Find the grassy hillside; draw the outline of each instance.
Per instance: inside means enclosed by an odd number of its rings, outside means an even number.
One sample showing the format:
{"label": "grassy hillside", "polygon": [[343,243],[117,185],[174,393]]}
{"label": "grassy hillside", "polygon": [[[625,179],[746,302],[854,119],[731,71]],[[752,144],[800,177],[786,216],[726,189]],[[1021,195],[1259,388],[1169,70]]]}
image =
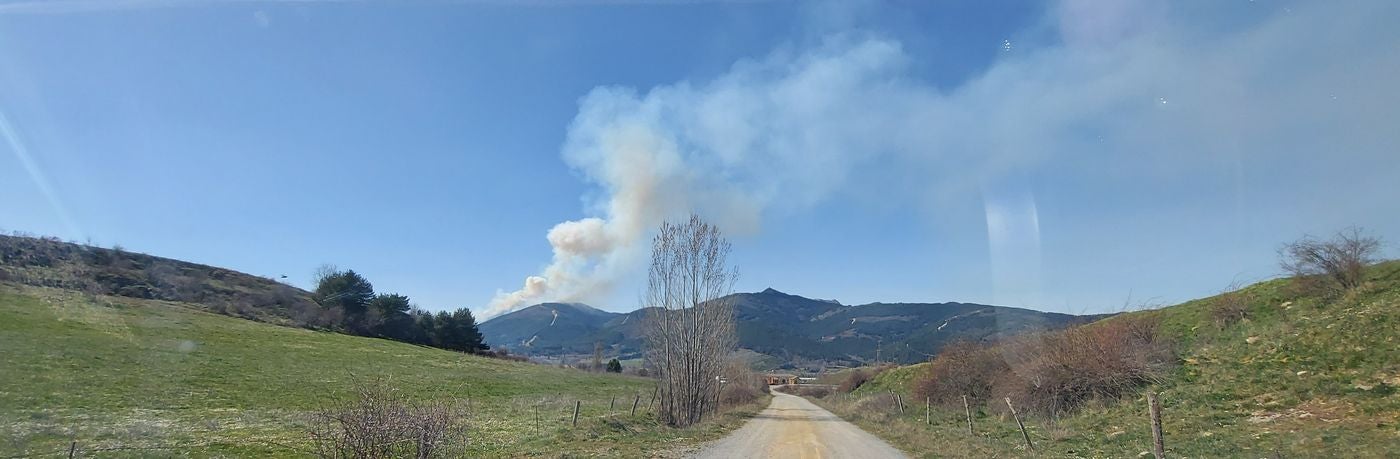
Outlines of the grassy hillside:
{"label": "grassy hillside", "polygon": [[910,386],[914,378],[928,366],[927,362],[918,364],[896,367],[878,373],[855,391],[855,395],[874,394],[881,394],[893,391],[907,396],[910,392]]}
{"label": "grassy hillside", "polygon": [[266,278],[216,267],[122,250],[90,246],[48,238],[0,235],[0,280],[36,286],[61,288],[85,293],[183,302],[213,312],[272,323],[288,325],[307,323],[309,316],[321,311],[307,291]]}
{"label": "grassy hillside", "polygon": [[[77,441],[83,451],[103,450],[107,456],[304,456],[307,446],[299,426],[306,413],[326,406],[331,399],[347,395],[352,387],[380,375],[409,397],[421,399],[467,398],[472,416],[469,452],[472,456],[641,455],[712,437],[740,423],[737,414],[686,431],[661,428],[647,416],[606,415],[609,401],[616,396],[619,406],[629,405],[636,394],[646,403],[653,383],[641,378],[589,373],[487,358],[381,340],[271,325],[208,313],[184,303],[82,294],[67,290],[0,283],[0,427],[0,456],[54,453]],[[584,403],[578,429],[569,429],[565,421],[577,399]],[[543,420],[535,424],[535,407]]]}
{"label": "grassy hillside", "polygon": [[[1160,318],[1161,332],[1175,339],[1179,364],[1159,383],[1117,400],[1102,400],[1056,420],[1031,416],[1026,423],[1040,452],[1057,457],[1132,457],[1150,449],[1150,433],[1146,415],[1146,391],[1161,393],[1167,454],[1176,457],[1395,457],[1400,448],[1400,262],[1388,262],[1369,268],[1365,287],[1344,295],[1303,294],[1290,279],[1262,282],[1226,296],[1206,298],[1162,309],[1125,314],[1086,327],[1144,316]],[[888,397],[859,395],[909,389],[905,383],[920,372],[916,366],[883,373],[851,398],[834,397],[820,402],[902,447],[927,457],[1013,455],[1024,454],[1019,433],[1001,405],[975,406],[977,435],[967,435],[960,407],[935,410],[932,427],[924,424],[922,405],[902,417],[889,406]],[[1237,301],[1244,307],[1228,321],[1218,312],[1225,301]]]}

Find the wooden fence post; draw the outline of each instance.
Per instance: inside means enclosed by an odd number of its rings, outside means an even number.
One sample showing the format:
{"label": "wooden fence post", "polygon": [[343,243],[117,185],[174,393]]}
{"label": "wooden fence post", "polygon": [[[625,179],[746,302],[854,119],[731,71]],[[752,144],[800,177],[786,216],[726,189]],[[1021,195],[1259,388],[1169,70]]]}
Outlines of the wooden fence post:
{"label": "wooden fence post", "polygon": [[616,399],[616,395],[612,395],[609,406],[609,415],[611,416],[613,413]]}
{"label": "wooden fence post", "polygon": [[896,393],[895,396],[901,415],[903,415],[906,413],[905,406],[902,400],[902,395]]}
{"label": "wooden fence post", "polygon": [[931,426],[931,397],[926,397],[926,424]]}
{"label": "wooden fence post", "polygon": [[1149,406],[1149,413],[1151,421],[1154,446],[1153,452],[1156,459],[1165,459],[1163,434],[1160,402],[1158,396],[1155,392],[1149,392],[1148,396]]}
{"label": "wooden fence post", "polygon": [[634,402],[633,406],[632,404],[631,415],[635,417],[636,411],[640,400],[640,396],[638,393],[635,397]]}
{"label": "wooden fence post", "polygon": [[76,441],[72,441],[70,444],[70,448],[68,453],[68,457],[69,459],[73,459],[75,457],[76,451]]}
{"label": "wooden fence post", "polygon": [[965,410],[967,424],[969,435],[974,435],[972,415],[970,410],[970,406],[967,400],[967,396],[963,394],[962,399]]}
{"label": "wooden fence post", "polygon": [[581,401],[576,401],[576,404],[572,419],[572,426],[576,427],[579,414],[581,406]]}
{"label": "wooden fence post", "polygon": [[1018,425],[1029,450],[1033,452],[1035,451],[1034,447],[1023,423],[1020,419],[1018,414],[1012,405],[1010,398],[1006,397],[1004,399]]}

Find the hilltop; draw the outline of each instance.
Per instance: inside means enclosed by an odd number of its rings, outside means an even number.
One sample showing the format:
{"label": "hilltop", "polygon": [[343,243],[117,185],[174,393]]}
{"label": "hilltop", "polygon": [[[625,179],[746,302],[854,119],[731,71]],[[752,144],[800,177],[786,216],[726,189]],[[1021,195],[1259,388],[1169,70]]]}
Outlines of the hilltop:
{"label": "hilltop", "polygon": [[[926,359],[947,344],[962,340],[987,341],[1035,330],[1051,330],[1095,320],[1104,316],[1078,316],[1007,307],[965,303],[876,303],[848,306],[835,301],[810,299],[769,288],[757,293],[737,293],[726,297],[734,306],[740,347],[767,356],[766,362],[820,361],[839,365],[856,365],[877,360],[909,363]],[[640,354],[640,322],[647,312],[611,313],[581,304],[542,303],[487,320],[479,326],[486,341],[494,347],[506,347],[516,353],[537,356],[589,355],[599,341],[613,353],[633,357]]]}
{"label": "hilltop", "polygon": [[106,248],[67,242],[52,238],[0,235],[0,280],[35,286],[50,287],[99,295],[182,302],[212,312],[283,325],[299,324],[305,316],[316,314],[319,309],[309,292],[276,280],[217,267],[123,250],[119,247]]}

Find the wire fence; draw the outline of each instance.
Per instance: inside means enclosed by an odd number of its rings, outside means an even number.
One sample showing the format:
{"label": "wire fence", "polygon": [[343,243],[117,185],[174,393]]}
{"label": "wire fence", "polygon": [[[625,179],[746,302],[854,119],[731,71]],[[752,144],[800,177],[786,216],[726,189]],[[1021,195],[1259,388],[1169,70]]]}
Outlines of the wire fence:
{"label": "wire fence", "polygon": [[[595,420],[644,419],[649,417],[656,402],[655,390],[620,391],[604,395],[581,396],[563,393],[520,395],[491,400],[488,407],[480,406],[480,400],[462,399],[467,408],[466,424],[471,431],[473,426],[480,428],[494,421],[508,420],[541,431],[548,429],[578,429],[580,421]],[[17,453],[0,451],[0,459],[52,458],[57,457],[85,457],[131,453],[136,456],[158,455],[157,452],[178,453],[195,453],[218,449],[240,450],[253,447],[307,456],[318,456],[317,450],[309,435],[296,440],[280,441],[265,439],[215,440],[159,444],[122,444],[120,440],[76,438],[63,447]],[[294,422],[291,430],[305,430],[306,426]],[[477,435],[468,435],[468,441],[475,439]]]}

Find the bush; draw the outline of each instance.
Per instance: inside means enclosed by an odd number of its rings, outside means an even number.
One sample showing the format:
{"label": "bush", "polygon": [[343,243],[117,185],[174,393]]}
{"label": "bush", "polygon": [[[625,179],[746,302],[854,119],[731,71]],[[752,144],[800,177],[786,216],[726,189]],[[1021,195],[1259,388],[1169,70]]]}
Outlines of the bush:
{"label": "bush", "polygon": [[993,397],[993,390],[1000,378],[1005,378],[1011,370],[997,348],[968,342],[961,342],[945,347],[932,361],[923,375],[917,376],[912,385],[915,398],[927,398],[932,402],[952,406],[961,406],[963,396],[967,396],[970,403],[982,403]]}
{"label": "bush", "polygon": [[725,384],[721,391],[721,404],[728,406],[733,406],[748,403],[762,396],[763,391],[750,385],[738,384]]}
{"label": "bush", "polygon": [[721,386],[721,405],[732,406],[750,403],[770,391],[761,376],[753,371],[742,359],[733,358],[729,360],[723,371],[727,381]]}
{"label": "bush", "polygon": [[927,371],[914,381],[914,395],[947,405],[960,405],[963,396],[978,404],[1007,395],[1029,411],[1052,415],[1073,411],[1089,400],[1118,397],[1131,390],[1157,381],[1164,376],[1174,362],[1172,344],[1157,333],[1157,320],[1138,316],[1121,316],[1095,323],[1059,331],[1023,336],[1004,343],[990,346],[962,343],[945,348],[931,363]]}
{"label": "bush", "polygon": [[862,368],[858,368],[851,371],[838,385],[837,391],[848,393],[852,392],[870,380],[873,376],[872,372]]}
{"label": "bush", "polygon": [[1174,358],[1171,346],[1157,331],[1158,322],[1154,319],[1125,316],[1057,332],[1020,338],[1007,344],[1005,352],[1012,379],[998,386],[1029,410],[1054,415],[1075,410],[1085,402],[1096,399],[1116,398],[1133,389],[1159,381],[1166,374]]}
{"label": "bush", "polygon": [[337,402],[331,407],[313,414],[308,425],[308,433],[317,456],[324,458],[386,458],[409,457],[423,458],[444,457],[462,457],[467,439],[466,411],[456,402],[412,402],[379,381],[357,387],[354,399]]}
{"label": "bush", "polygon": [[1248,318],[1249,314],[1249,305],[1253,300],[1251,295],[1233,286],[1212,300],[1209,305],[1210,313],[1217,326],[1222,328]]}
{"label": "bush", "polygon": [[1359,287],[1364,279],[1363,273],[1365,267],[1376,262],[1376,258],[1381,246],[1381,240],[1368,234],[1359,228],[1351,228],[1335,234],[1332,239],[1324,241],[1308,236],[1280,248],[1281,267],[1288,273],[1299,279],[1320,278],[1332,287],[1341,290],[1350,290]]}

